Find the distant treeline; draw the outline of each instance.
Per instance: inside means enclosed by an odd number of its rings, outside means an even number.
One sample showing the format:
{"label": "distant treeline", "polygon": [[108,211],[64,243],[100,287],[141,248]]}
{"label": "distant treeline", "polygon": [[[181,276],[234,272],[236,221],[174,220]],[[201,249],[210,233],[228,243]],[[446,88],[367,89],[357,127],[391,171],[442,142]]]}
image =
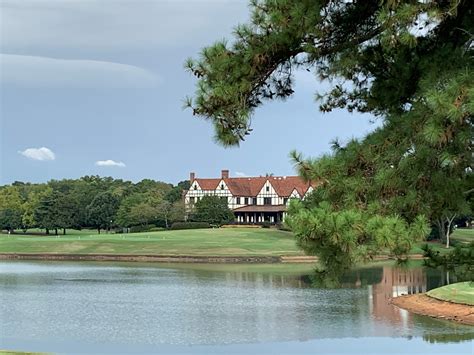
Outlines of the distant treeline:
{"label": "distant treeline", "polygon": [[146,179],[136,183],[108,177],[88,176],[77,179],[51,180],[47,183],[37,184],[18,182],[4,186],[0,186],[0,226],[2,230],[13,231],[17,229],[27,230],[33,228],[39,228],[44,229],[46,233],[57,232],[66,233],[66,229],[96,228],[99,232],[104,229],[109,230],[113,228],[124,228],[153,225],[159,227],[167,227],[173,222],[184,220],[185,214],[182,196],[183,190],[189,189],[189,181],[181,181],[175,186],[168,183]]}

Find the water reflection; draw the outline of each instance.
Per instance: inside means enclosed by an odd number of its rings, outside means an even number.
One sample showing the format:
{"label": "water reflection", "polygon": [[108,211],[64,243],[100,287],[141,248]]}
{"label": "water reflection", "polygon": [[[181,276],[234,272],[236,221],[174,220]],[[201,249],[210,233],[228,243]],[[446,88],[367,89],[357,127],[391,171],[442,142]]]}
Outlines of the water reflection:
{"label": "water reflection", "polygon": [[369,286],[369,300],[371,307],[371,312],[374,317],[381,319],[387,319],[400,324],[404,327],[406,327],[413,322],[413,318],[411,314],[406,311],[399,308],[395,307],[390,304],[391,299],[402,295],[419,293],[427,291],[427,279],[425,270],[421,268],[410,269],[406,268],[383,266],[382,271],[381,282]]}
{"label": "water reflection", "polygon": [[338,289],[314,287],[313,271],[290,272],[290,266],[261,269],[253,269],[246,266],[150,265],[127,264],[45,263],[3,262],[0,266],[0,348],[52,351],[77,347],[97,348],[98,344],[108,349],[126,344],[135,348],[169,344],[179,346],[307,341],[318,339],[350,339],[372,337],[418,338],[432,344],[472,340],[474,335],[470,327],[412,315],[391,305],[389,299],[400,294],[423,292],[444,282],[440,272],[418,267],[396,267],[385,264],[355,270],[342,276]]}

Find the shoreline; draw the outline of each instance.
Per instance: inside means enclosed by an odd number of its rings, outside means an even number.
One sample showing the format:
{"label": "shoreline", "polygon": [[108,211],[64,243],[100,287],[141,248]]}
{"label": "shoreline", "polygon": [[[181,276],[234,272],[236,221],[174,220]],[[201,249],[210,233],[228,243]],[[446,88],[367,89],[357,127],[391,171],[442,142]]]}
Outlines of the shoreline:
{"label": "shoreline", "polygon": [[392,299],[390,303],[398,307],[413,313],[439,319],[454,321],[464,324],[474,326],[474,306],[440,300],[429,296],[424,293],[420,294],[404,295]]}
{"label": "shoreline", "polygon": [[[0,253],[0,260],[35,260],[58,261],[115,261],[138,262],[175,263],[195,263],[252,264],[266,264],[289,263],[314,263],[318,261],[317,257],[313,256],[298,255],[264,256],[211,256],[189,255],[167,255],[145,254],[75,254],[53,253]],[[395,260],[390,255],[381,255],[374,258],[373,261]],[[411,255],[409,259],[416,260],[423,259],[423,255]]]}
{"label": "shoreline", "polygon": [[116,261],[139,262],[176,263],[208,263],[251,264],[265,264],[288,263],[315,263],[318,258],[311,256],[209,256],[175,255],[161,255],[145,254],[141,255],[125,254],[63,254],[41,253],[0,253],[0,260],[36,260],[59,261]]}

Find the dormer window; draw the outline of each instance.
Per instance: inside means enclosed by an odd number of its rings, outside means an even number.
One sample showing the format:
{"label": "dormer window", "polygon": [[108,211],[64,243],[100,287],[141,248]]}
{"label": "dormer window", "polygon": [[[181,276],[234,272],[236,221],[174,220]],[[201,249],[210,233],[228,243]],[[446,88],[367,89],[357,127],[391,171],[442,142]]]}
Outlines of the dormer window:
{"label": "dormer window", "polygon": [[266,186],[266,192],[269,192],[270,190],[269,186]]}
{"label": "dormer window", "polygon": [[224,190],[224,184],[221,184],[220,187],[221,190]]}

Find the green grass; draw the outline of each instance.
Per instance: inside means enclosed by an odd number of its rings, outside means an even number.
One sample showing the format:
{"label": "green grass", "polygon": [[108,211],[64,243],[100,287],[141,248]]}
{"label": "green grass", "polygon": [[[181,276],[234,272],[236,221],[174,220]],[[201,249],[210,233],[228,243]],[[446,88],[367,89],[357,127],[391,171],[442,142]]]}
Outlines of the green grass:
{"label": "green grass", "polygon": [[[164,231],[122,234],[108,234],[104,232],[100,235],[94,230],[67,230],[67,235],[38,235],[16,234],[12,235],[0,234],[0,253],[54,253],[87,254],[136,254],[207,256],[255,256],[304,255],[303,251],[299,250],[291,233],[272,229],[244,228],[223,228],[219,229],[208,229]],[[423,254],[422,245],[428,244],[436,251],[443,253],[448,253],[452,249],[446,249],[443,244],[435,242],[421,242],[414,246],[410,254]],[[465,230],[457,229],[453,235],[453,240],[467,240],[474,236],[473,230]],[[40,232],[40,230],[30,230],[30,232]]]}
{"label": "green grass", "polygon": [[410,250],[409,254],[413,255],[414,254],[424,254],[422,247],[427,244],[429,247],[435,251],[439,251],[442,254],[449,253],[452,249],[453,248],[447,249],[446,249],[445,245],[439,242],[429,241],[422,241],[424,242],[420,242],[413,246],[414,247]]}
{"label": "green grass", "polygon": [[464,228],[462,229],[458,228],[452,233],[451,238],[454,241],[463,243],[467,243],[474,242],[474,229],[470,229]]}
{"label": "green grass", "polygon": [[216,256],[268,256],[291,255],[304,255],[303,251],[299,250],[291,233],[272,229],[240,228],[224,228],[218,229],[182,230],[123,234],[74,234],[53,236],[0,235],[0,253],[60,253],[83,254],[144,254],[167,255]]}
{"label": "green grass", "polygon": [[458,303],[472,305],[474,306],[474,282],[462,282],[453,284],[434,289],[426,293],[429,296],[440,300]]}

